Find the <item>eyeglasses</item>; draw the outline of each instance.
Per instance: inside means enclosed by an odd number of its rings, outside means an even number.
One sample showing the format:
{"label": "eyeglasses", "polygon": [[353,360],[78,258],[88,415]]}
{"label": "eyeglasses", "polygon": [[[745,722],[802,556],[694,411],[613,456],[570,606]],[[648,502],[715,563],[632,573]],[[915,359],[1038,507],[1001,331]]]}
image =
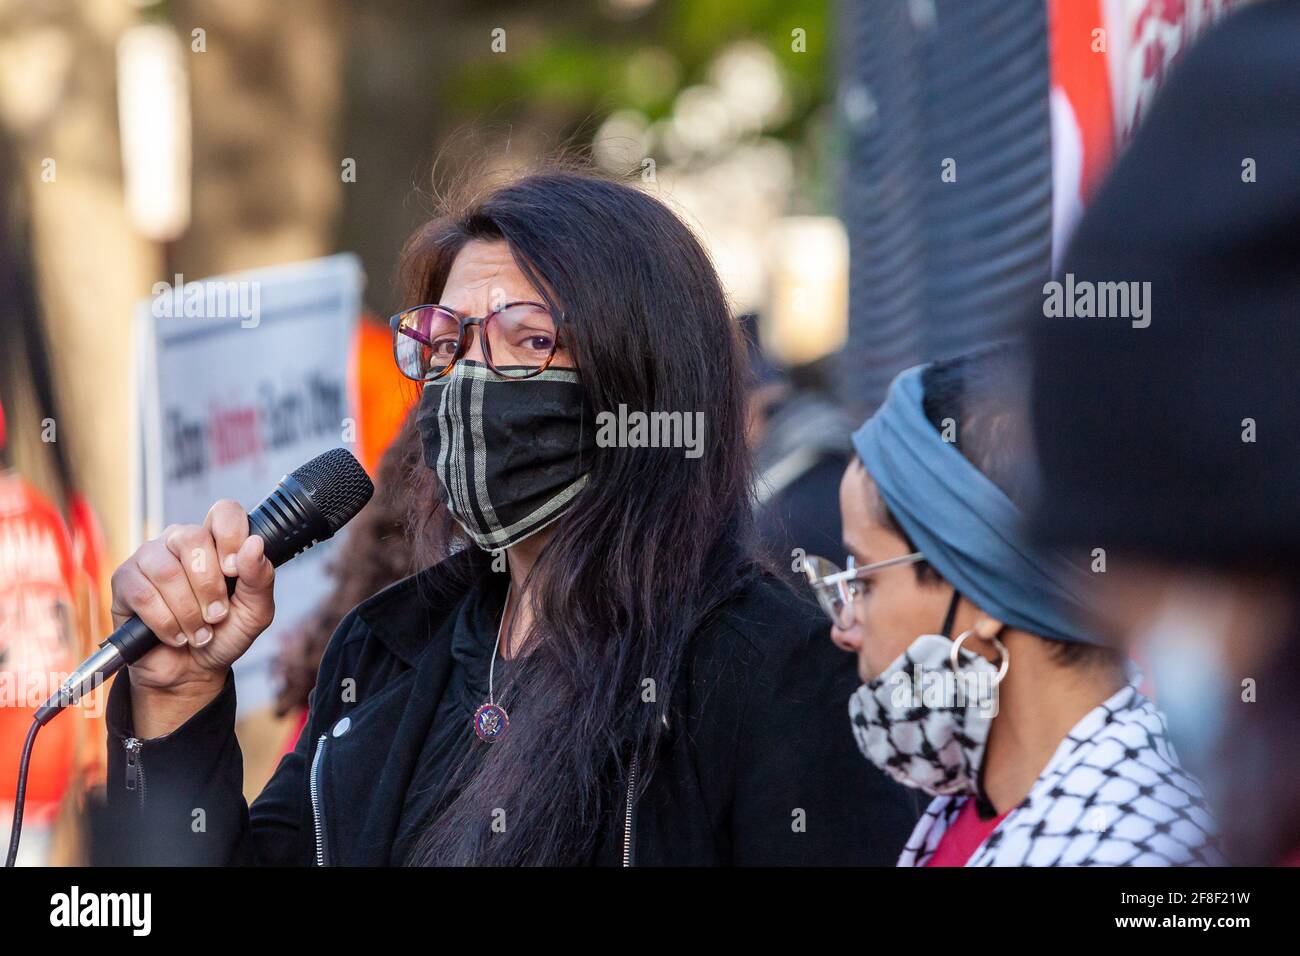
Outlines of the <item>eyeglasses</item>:
{"label": "eyeglasses", "polygon": [[858,567],[852,555],[847,558],[847,570],[842,570],[831,561],[817,556],[805,556],[803,560],[803,570],[817,597],[819,603],[834,625],[841,629],[847,629],[853,625],[853,601],[861,593],[865,592],[864,578],[886,568],[916,563],[925,559],[919,551]]}
{"label": "eyeglasses", "polygon": [[394,358],[401,373],[409,379],[422,382],[435,380],[448,373],[469,348],[468,328],[479,326],[484,357],[489,368],[499,376],[506,378],[527,378],[543,372],[557,358],[558,324],[546,305],[528,301],[508,302],[482,317],[467,316],[442,305],[419,305],[394,315],[388,320],[394,334]]}

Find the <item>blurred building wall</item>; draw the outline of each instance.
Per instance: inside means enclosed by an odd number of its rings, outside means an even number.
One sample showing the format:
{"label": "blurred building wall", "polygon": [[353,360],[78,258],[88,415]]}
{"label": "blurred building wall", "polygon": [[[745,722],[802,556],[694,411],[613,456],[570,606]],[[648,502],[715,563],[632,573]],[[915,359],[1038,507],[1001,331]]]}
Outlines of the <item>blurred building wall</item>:
{"label": "blurred building wall", "polygon": [[315,257],[336,251],[335,230],[343,199],[343,158],[339,138],[346,36],[342,0],[298,0],[268,3],[263,0],[180,0],[171,4],[169,20],[192,46],[194,29],[205,30],[207,52],[190,54],[194,168],[193,226],[176,245],[173,262],[193,278]]}
{"label": "blurred building wall", "polygon": [[1052,198],[1047,18],[1044,0],[915,0],[893,3],[841,0],[840,108],[848,138],[840,205],[850,240],[850,321],[848,341],[838,364],[839,388],[845,401],[861,413],[876,407],[895,373],[919,362],[950,356],[1010,333],[1050,271]]}
{"label": "blurred building wall", "polygon": [[1249,0],[903,0],[839,0],[839,112],[847,141],[840,202],[850,241],[850,329],[837,369],[841,396],[861,413],[876,407],[895,373],[918,362],[951,356],[1013,334],[1038,305],[1053,262],[1117,149],[1122,149],[1182,53],[1221,17]]}

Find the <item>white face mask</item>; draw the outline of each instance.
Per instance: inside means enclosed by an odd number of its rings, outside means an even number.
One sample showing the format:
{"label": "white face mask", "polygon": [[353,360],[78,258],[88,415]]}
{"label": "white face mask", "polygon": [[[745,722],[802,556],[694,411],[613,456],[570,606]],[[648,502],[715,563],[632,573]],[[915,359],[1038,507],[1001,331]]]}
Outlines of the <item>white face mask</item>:
{"label": "white face mask", "polygon": [[1233,615],[1234,597],[1230,592],[1207,586],[1170,589],[1149,626],[1137,638],[1137,651],[1151,677],[1157,706],[1164,713],[1169,730],[1169,738],[1185,769],[1195,777],[1214,767],[1214,752],[1222,738],[1227,717],[1227,666],[1222,649]]}
{"label": "white face mask", "polygon": [[935,796],[977,794],[979,774],[992,721],[998,711],[998,685],[1005,674],[1008,660],[1005,648],[997,643],[1003,660],[1000,667],[963,647],[957,650],[957,665],[954,670],[954,642],[940,635],[921,635],[882,673],[859,688],[850,700],[851,721],[860,750],[867,759],[898,782]]}

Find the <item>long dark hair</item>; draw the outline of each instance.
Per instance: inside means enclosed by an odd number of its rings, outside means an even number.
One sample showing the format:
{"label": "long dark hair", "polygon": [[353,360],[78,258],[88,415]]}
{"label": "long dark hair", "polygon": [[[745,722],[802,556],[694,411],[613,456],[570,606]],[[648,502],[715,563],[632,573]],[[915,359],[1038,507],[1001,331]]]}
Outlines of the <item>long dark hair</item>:
{"label": "long dark hair", "polygon": [[[696,236],[667,207],[638,188],[569,167],[540,172],[443,201],[442,213],[413,236],[405,250],[400,272],[409,305],[438,301],[455,255],[471,240],[505,240],[520,268],[564,319],[560,335],[575,359],[593,411],[704,412],[705,434],[702,457],[688,459],[680,448],[597,448],[588,484],[540,555],[527,583],[535,618],[525,666],[513,670],[511,732],[460,771],[460,790],[418,844],[412,860],[426,864],[564,865],[588,861],[600,832],[619,808],[606,803],[612,773],[621,778],[635,753],[647,779],[667,724],[686,645],[703,620],[752,574],[750,459],[744,436],[745,353],[717,276]],[[458,547],[454,528],[432,491],[433,473],[422,466],[413,472],[413,494],[429,505],[419,536],[435,558]],[[490,832],[495,808],[506,811],[505,832]]]}

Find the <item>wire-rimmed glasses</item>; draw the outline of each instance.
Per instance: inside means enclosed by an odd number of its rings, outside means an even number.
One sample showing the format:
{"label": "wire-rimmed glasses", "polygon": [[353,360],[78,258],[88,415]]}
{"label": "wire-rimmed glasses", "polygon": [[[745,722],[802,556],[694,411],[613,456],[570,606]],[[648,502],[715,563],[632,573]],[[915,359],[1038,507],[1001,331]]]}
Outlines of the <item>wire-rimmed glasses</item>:
{"label": "wire-rimmed glasses", "polygon": [[925,559],[919,551],[908,554],[857,567],[852,556],[847,557],[847,570],[842,570],[832,562],[822,557],[809,555],[803,558],[803,570],[822,608],[835,626],[843,630],[853,626],[853,600],[864,590],[862,579],[881,570],[896,566],[915,563]]}

